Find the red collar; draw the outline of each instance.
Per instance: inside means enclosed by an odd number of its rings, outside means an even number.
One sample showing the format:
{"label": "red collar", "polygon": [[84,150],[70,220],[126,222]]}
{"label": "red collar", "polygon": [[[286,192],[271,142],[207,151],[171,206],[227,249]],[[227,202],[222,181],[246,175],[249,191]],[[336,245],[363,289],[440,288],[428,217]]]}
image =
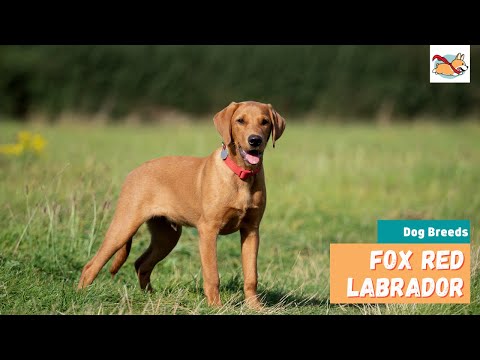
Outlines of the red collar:
{"label": "red collar", "polygon": [[439,55],[435,55],[432,59],[432,61],[436,59],[437,59],[449,65],[455,73],[460,74],[461,74],[461,71],[457,70],[446,58]]}
{"label": "red collar", "polygon": [[[226,147],[224,143],[223,146],[221,156],[227,166],[242,180],[244,180],[258,173],[261,169],[261,167],[259,167],[255,170],[248,170],[243,168],[239,166],[230,158],[226,152]],[[222,156],[222,153],[227,155]]]}

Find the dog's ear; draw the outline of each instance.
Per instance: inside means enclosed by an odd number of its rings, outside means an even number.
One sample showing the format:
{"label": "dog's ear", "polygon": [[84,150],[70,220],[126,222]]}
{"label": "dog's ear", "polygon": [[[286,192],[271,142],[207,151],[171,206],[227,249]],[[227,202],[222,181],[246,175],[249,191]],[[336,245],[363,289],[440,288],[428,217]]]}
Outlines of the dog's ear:
{"label": "dog's ear", "polygon": [[460,60],[464,61],[465,54],[462,54]]}
{"label": "dog's ear", "polygon": [[461,59],[461,53],[458,53],[456,57],[456,59],[462,60]]}
{"label": "dog's ear", "polygon": [[286,122],[284,118],[274,110],[271,104],[268,104],[270,115],[270,116],[272,123],[272,144],[274,148],[275,146],[275,141],[279,139],[283,133],[286,125]]}
{"label": "dog's ear", "polygon": [[221,136],[226,146],[230,144],[232,140],[231,129],[231,119],[236,109],[238,108],[239,104],[235,102],[231,102],[228,106],[216,114],[213,119],[215,127]]}

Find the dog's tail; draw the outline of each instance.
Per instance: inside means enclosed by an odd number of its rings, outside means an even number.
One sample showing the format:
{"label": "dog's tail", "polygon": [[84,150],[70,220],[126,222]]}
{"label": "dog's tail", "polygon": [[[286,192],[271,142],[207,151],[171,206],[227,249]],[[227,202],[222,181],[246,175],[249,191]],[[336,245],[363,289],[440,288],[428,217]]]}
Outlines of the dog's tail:
{"label": "dog's tail", "polygon": [[129,255],[132,243],[132,238],[130,238],[124,246],[119,249],[116,253],[112,264],[110,270],[112,277],[116,274],[125,262],[127,259]]}

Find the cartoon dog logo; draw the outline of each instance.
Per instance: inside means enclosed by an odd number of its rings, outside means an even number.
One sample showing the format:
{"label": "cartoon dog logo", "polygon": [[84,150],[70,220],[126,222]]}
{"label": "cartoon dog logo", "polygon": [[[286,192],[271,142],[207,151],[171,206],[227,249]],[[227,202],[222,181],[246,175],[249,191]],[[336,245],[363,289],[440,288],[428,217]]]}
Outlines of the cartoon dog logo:
{"label": "cartoon dog logo", "polygon": [[438,55],[433,55],[432,61],[437,60],[437,61],[433,70],[432,69],[432,73],[446,77],[455,77],[464,73],[469,68],[464,61],[465,54],[458,53],[451,63],[447,58],[453,58],[453,55],[446,55],[445,57]]}

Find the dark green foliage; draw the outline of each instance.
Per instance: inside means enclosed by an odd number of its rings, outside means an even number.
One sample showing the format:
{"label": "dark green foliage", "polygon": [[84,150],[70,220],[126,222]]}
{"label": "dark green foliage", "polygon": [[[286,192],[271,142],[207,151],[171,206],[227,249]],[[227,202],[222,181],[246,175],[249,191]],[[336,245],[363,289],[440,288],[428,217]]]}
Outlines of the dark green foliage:
{"label": "dark green foliage", "polygon": [[[428,115],[447,118],[478,114],[479,71],[471,72],[471,84],[429,84],[429,46],[246,46],[192,45],[170,46],[103,46],[0,46],[0,114],[23,117],[36,110],[54,115],[63,110],[91,113],[102,111],[117,118],[129,113],[174,108],[194,114],[209,114],[222,108],[230,102],[251,99],[272,103],[285,114],[294,115],[312,111],[320,113],[360,118],[373,118],[382,111],[394,116],[409,117]],[[472,45],[471,54],[472,63],[480,57],[480,47]]]}

